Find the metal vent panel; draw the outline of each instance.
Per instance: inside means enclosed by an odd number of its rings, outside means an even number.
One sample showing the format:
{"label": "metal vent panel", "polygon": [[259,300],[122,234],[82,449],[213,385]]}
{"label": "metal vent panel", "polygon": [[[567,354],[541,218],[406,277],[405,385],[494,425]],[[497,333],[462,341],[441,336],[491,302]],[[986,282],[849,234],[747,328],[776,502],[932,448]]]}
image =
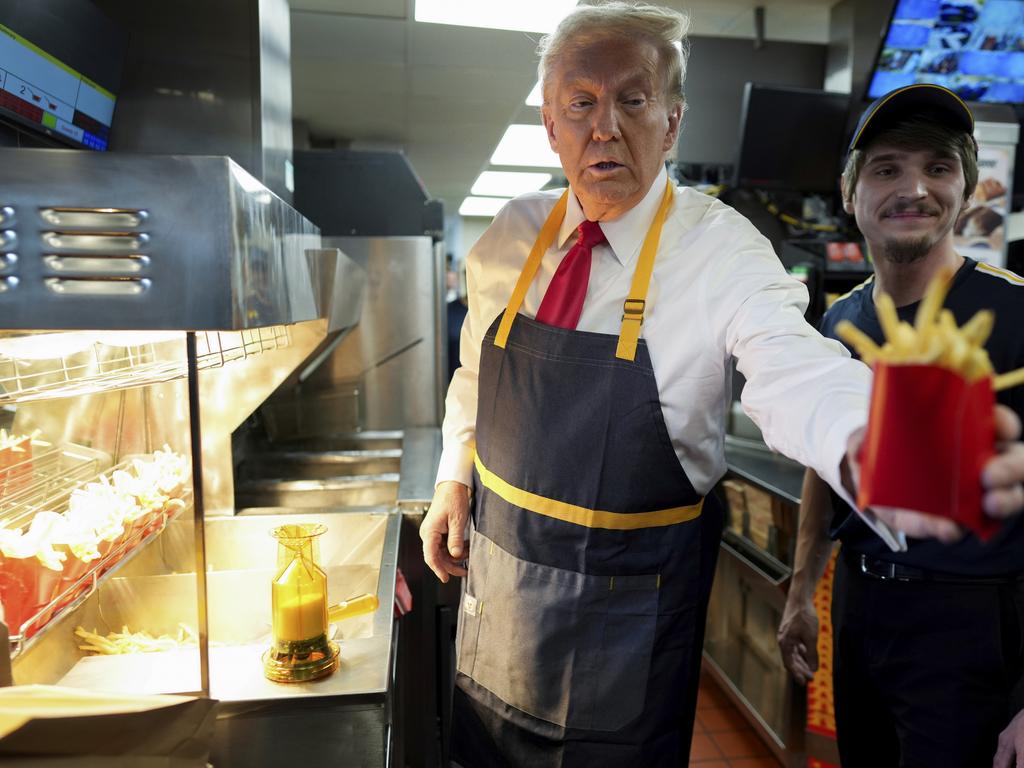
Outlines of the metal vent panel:
{"label": "metal vent panel", "polygon": [[60,150],[2,150],[0,158],[5,178],[0,217],[0,329],[237,330],[297,322],[317,318],[317,301],[306,250],[320,247],[319,230],[232,161],[224,157],[132,155],[112,153],[73,153]]}

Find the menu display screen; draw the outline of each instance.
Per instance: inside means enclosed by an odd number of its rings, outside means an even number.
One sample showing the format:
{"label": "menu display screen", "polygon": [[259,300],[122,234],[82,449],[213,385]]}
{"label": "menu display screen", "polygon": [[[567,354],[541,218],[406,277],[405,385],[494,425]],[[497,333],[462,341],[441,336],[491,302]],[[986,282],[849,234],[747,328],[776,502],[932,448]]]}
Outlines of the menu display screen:
{"label": "menu display screen", "polygon": [[0,23],[0,107],[37,127],[48,130],[85,147],[98,150],[107,149],[116,96],[109,91],[7,27]]}
{"label": "menu display screen", "polygon": [[940,84],[958,93],[964,100],[997,103],[1024,104],[1024,0],[960,0],[954,3],[935,0],[897,0],[868,90],[868,98],[876,98],[898,87],[923,82]]}

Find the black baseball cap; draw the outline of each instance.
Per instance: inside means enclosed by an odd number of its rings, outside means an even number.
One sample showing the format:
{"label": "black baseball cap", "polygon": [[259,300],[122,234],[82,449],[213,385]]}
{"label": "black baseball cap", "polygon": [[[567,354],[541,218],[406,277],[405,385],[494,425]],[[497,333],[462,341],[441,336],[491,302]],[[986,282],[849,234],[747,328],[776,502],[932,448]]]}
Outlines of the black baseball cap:
{"label": "black baseball cap", "polygon": [[950,127],[962,130],[973,136],[974,128],[974,118],[967,104],[954,92],[944,87],[929,83],[916,83],[889,92],[872,103],[862,114],[848,149],[848,153],[862,147],[881,131],[903,119],[918,116],[928,116],[947,123]]}

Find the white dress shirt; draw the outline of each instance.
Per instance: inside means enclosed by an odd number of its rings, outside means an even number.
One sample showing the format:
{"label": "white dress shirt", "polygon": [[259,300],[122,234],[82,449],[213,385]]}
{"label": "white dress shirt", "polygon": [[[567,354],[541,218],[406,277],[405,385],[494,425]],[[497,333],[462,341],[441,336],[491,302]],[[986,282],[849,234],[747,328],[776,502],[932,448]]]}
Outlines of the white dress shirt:
{"label": "white dress shirt", "polygon": [[[811,468],[845,497],[838,471],[851,433],[866,423],[871,378],[869,368],[852,359],[840,343],[823,338],[803,317],[809,299],[805,286],[787,275],[770,244],[749,221],[723,203],[688,188],[679,188],[663,229],[648,296],[642,334],[648,346],[668,431],[680,462],[698,493],[706,494],[725,472],[724,437],[727,410],[731,401],[731,356],[746,379],[741,401],[770,447]],[[469,310],[461,334],[460,361],[447,395],[442,454],[437,479],[472,484],[480,352],[483,335],[504,308],[541,227],[562,191],[529,193],[507,203],[467,256]],[[608,243],[594,248],[590,279],[578,329],[617,336],[638,254],[664,191],[667,175],[663,170],[641,202],[618,219],[600,222]],[[533,318],[560,261],[575,241],[574,232],[585,216],[576,197],[570,193],[565,217],[555,243],[546,253],[519,312]]]}

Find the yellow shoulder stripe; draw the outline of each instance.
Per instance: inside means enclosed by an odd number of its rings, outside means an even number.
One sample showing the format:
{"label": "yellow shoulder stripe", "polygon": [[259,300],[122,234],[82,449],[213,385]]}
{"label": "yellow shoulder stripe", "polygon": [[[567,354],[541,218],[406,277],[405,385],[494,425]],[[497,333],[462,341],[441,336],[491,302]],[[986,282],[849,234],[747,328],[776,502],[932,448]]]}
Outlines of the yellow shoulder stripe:
{"label": "yellow shoulder stripe", "polygon": [[1017,285],[1024,285],[1024,278],[1016,274],[1011,271],[999,268],[979,261],[976,268],[980,271],[999,277],[1007,282]]}
{"label": "yellow shoulder stripe", "polygon": [[695,519],[702,513],[703,498],[695,505],[638,513],[622,513],[594,510],[541,496],[511,485],[486,468],[477,454],[474,458],[475,466],[484,486],[509,503],[538,514],[590,528],[618,530],[633,530],[673,525]]}
{"label": "yellow shoulder stripe", "polygon": [[863,289],[874,281],[874,274],[871,274],[869,277],[846,293],[840,296],[833,302],[833,306],[837,303],[846,299],[855,293]]}

